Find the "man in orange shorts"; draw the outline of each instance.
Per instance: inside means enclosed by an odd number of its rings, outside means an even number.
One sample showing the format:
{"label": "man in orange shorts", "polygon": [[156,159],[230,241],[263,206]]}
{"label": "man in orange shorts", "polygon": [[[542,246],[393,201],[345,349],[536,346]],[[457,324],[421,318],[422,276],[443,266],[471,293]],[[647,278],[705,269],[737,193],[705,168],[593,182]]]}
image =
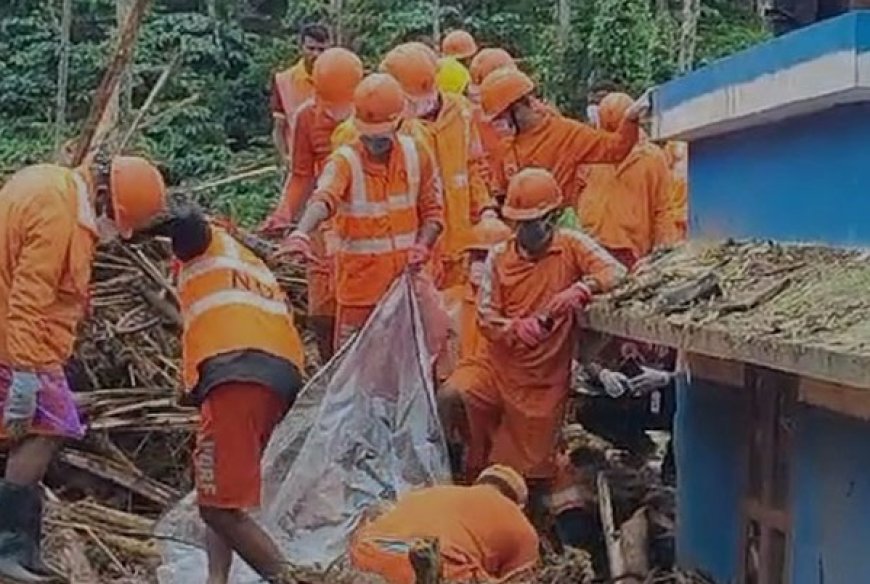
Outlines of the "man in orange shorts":
{"label": "man in orange shorts", "polygon": [[186,207],[177,210],[161,230],[171,238],[174,253],[181,262],[178,287],[184,323],[183,356],[184,403],[201,406],[201,416],[194,457],[195,480],[200,514],[207,526],[207,549],[209,560],[208,584],[227,584],[234,550],[267,582],[290,582],[283,555],[265,531],[246,512],[259,506],[261,493],[260,459],[272,432],[291,405],[302,385],[303,346],[280,286],[266,265],[222,228],[210,224],[198,209]]}
{"label": "man in orange shorts", "polygon": [[528,499],[528,490],[521,476],[509,467],[497,465],[484,470],[472,486],[437,486],[421,489],[401,497],[394,507],[368,524],[362,526],[354,538],[349,551],[352,565],[359,570],[380,575],[390,584],[414,584],[416,580],[407,553],[417,541],[430,538],[438,539],[445,580],[459,582],[479,582],[500,581],[533,568],[539,560],[538,535],[522,511]]}
{"label": "man in orange shorts", "polygon": [[[568,394],[574,347],[576,311],[584,307],[595,293],[607,291],[625,275],[625,269],[589,237],[578,231],[556,228],[563,198],[553,174],[538,167],[521,170],[510,182],[503,216],[515,224],[515,235],[489,252],[478,301],[478,324],[487,341],[484,350],[461,364],[438,394],[439,412],[449,440],[468,429],[468,451],[482,457],[467,464],[506,463],[530,481],[536,481],[552,500],[556,472],[555,457]],[[556,517],[557,527],[568,527],[561,514]]]}

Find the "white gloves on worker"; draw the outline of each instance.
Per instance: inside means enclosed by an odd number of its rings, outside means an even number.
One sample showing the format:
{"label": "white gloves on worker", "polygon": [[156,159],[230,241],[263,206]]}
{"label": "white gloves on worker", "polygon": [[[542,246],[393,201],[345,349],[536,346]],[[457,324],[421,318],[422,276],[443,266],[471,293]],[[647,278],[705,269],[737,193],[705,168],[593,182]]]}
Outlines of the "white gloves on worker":
{"label": "white gloves on worker", "polygon": [[632,395],[637,396],[645,395],[657,390],[667,387],[674,377],[673,373],[652,368],[641,366],[643,372],[629,380],[629,384]]}
{"label": "white gloves on worker", "polygon": [[602,369],[599,374],[598,378],[608,396],[612,398],[618,398],[630,391],[630,380],[625,374],[607,369]]}

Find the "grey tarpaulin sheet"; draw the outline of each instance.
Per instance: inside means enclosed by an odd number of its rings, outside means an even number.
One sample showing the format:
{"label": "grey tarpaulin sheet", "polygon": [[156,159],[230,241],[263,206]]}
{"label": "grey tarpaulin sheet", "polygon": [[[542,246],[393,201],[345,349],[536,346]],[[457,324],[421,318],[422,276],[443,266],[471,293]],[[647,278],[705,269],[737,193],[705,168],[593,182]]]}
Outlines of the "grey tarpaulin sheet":
{"label": "grey tarpaulin sheet", "polygon": [[[409,489],[449,480],[449,468],[443,434],[435,410],[431,352],[427,347],[420,302],[409,275],[399,278],[358,336],[307,384],[289,413],[275,431],[263,459],[263,506],[257,520],[269,531],[292,563],[303,566],[327,565],[344,553],[348,538],[366,508],[380,500],[393,498]],[[157,572],[160,584],[187,584],[204,581],[207,563],[203,547],[204,532],[191,494],[163,517],[156,528],[162,542],[163,564]],[[260,581],[246,565],[235,559],[232,583],[245,584]]]}

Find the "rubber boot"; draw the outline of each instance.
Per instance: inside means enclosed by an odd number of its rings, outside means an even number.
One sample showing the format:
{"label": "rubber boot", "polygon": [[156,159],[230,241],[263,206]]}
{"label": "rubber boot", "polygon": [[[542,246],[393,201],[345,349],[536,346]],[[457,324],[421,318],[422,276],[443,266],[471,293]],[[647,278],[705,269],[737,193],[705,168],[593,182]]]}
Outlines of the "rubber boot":
{"label": "rubber boot", "polygon": [[32,506],[34,488],[16,485],[0,479],[0,581],[10,580],[22,584],[40,584],[54,581],[53,577],[40,575],[27,568],[27,564],[32,559],[35,547],[32,516],[34,510]]}
{"label": "rubber boot", "polygon": [[32,545],[25,566],[29,570],[39,575],[55,579],[61,576],[43,562],[41,550],[42,536],[43,502],[39,488],[30,488],[30,494],[29,508],[30,510],[29,521]]}

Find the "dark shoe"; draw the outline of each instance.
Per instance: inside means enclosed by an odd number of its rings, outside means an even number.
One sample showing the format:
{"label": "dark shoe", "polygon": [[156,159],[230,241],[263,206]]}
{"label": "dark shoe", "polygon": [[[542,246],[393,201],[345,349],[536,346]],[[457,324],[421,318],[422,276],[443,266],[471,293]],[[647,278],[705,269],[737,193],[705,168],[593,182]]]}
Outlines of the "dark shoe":
{"label": "dark shoe", "polygon": [[55,581],[55,577],[40,575],[27,567],[33,557],[35,546],[32,521],[34,493],[35,488],[16,485],[0,479],[0,581],[10,580],[22,584],[46,584]]}
{"label": "dark shoe", "polygon": [[54,578],[61,577],[58,573],[45,564],[42,559],[41,547],[42,539],[43,501],[40,492],[38,488],[33,488],[30,493],[31,499],[28,506],[30,511],[29,520],[32,548],[29,553],[25,566],[27,569],[39,575]]}

